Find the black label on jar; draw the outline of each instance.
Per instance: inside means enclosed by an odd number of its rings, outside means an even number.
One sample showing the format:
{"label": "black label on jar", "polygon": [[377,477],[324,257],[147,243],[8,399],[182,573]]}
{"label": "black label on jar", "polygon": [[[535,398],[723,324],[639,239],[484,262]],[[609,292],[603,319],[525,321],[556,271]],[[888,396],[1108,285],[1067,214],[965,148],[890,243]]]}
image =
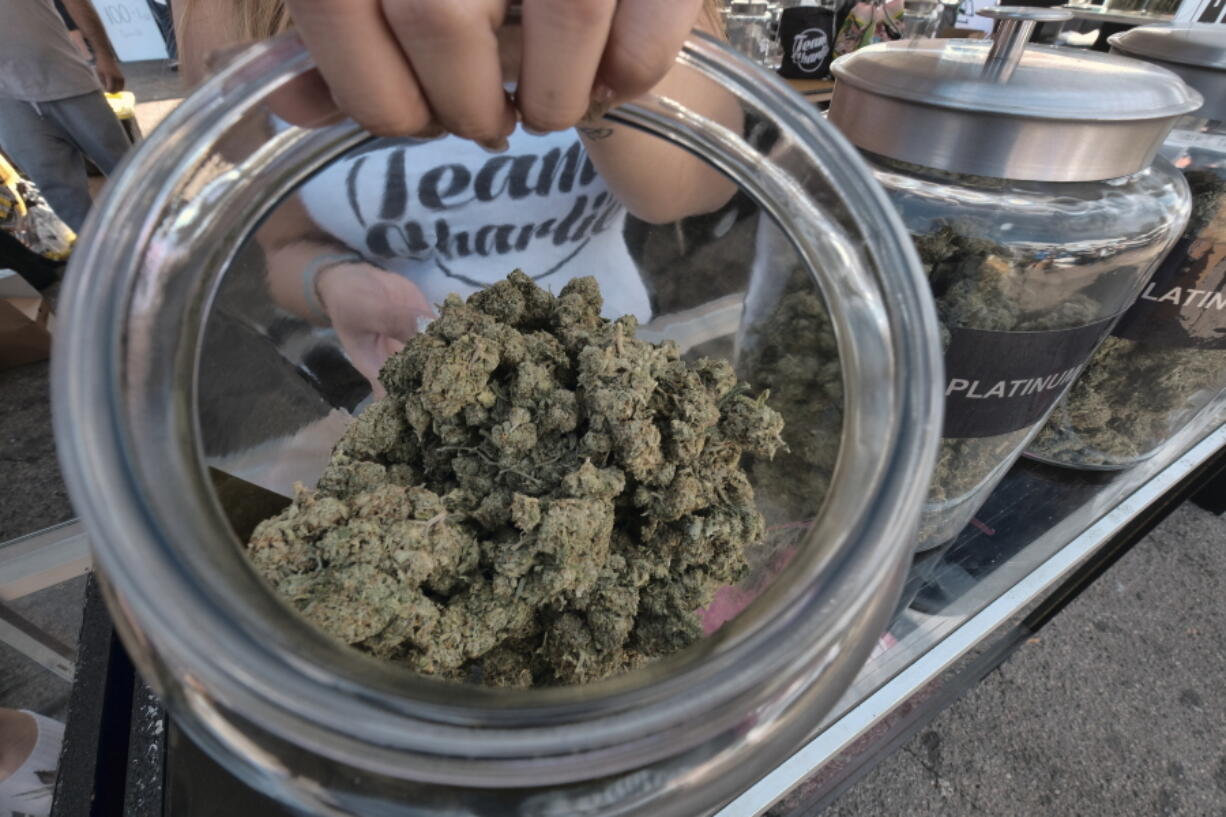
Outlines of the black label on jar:
{"label": "black label on jar", "polygon": [[819,79],[828,75],[832,56],[836,19],[833,11],[815,7],[795,7],[784,10],[780,23],[780,38],[783,49],[783,61],[778,73],[785,77],[799,79]]}
{"label": "black label on jar", "polygon": [[1174,246],[1135,303],[1123,316],[1112,334],[1127,340],[1171,348],[1226,349],[1226,243],[1216,243],[1200,238],[1185,237]]}
{"label": "black label on jar", "polygon": [[1075,379],[1111,325],[1112,317],[1085,326],[1062,330],[1026,332],[995,331],[966,328],[952,328],[950,342],[945,355],[946,375],[944,436],[950,438],[983,438],[1016,431],[1039,421]]}

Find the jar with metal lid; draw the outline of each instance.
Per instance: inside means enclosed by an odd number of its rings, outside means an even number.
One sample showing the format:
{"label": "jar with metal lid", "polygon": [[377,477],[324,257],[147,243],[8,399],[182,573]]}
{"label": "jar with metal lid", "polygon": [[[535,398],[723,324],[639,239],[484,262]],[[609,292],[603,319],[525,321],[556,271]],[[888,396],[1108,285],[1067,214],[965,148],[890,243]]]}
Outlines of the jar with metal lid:
{"label": "jar with metal lid", "polygon": [[1182,171],[1190,186],[1194,203],[1187,229],[1098,351],[1027,451],[1027,455],[1050,463],[1085,468],[1123,468],[1148,458],[1226,388],[1226,60],[1226,32],[1219,25],[1145,26],[1112,36],[1112,51],[1159,65],[1178,74],[1204,97],[1204,107],[1178,120],[1160,153]]}
{"label": "jar with metal lid", "polygon": [[1035,22],[1068,19],[1068,11],[998,7],[979,12],[1000,21],[994,41],[926,40],[885,44],[835,62],[836,86],[829,117],[869,159],[912,235],[935,296],[946,342],[946,412],[942,448],[920,536],[920,549],[946,542],[963,528],[1032,437],[1121,312],[1127,308],[1188,217],[1190,197],[1181,175],[1154,154],[1176,119],[1199,105],[1199,97],[1169,71],[1119,57],[1024,44]]}
{"label": "jar with metal lid", "polygon": [[[903,582],[940,427],[939,332],[925,281],[899,217],[855,150],[780,81],[709,38],[692,39],[678,59],[686,80],[719,91],[720,117],[673,97],[649,96],[609,112],[610,139],[630,137],[673,152],[681,166],[722,176],[722,202],[677,226],[654,228],[619,218],[576,134],[513,136],[510,154],[489,156],[474,145],[452,143],[419,160],[425,141],[375,139],[351,122],[293,125],[285,102],[312,64],[296,38],[267,41],[240,55],[168,116],[108,184],[71,263],[54,366],[56,427],[66,480],[95,550],[95,564],[124,643],[183,731],[241,779],[306,813],[330,815],[641,815],[688,817],[712,810],[785,759],[838,700],[883,630]],[[606,350],[657,342],[660,359],[707,360],[719,377],[691,390],[730,388],[760,221],[772,224],[791,248],[775,275],[797,275],[824,300],[826,334],[770,334],[788,360],[837,362],[841,411],[838,455],[824,500],[812,492],[782,521],[767,520],[739,578],[716,590],[691,647],[615,677],[567,686],[514,689],[444,681],[354,650],[307,623],[298,598],[277,596],[243,551],[253,524],[290,503],[296,481],[312,486],[338,434],[377,410],[404,429],[409,403],[373,403],[333,332],[296,317],[266,284],[269,259],[283,244],[260,244],[259,227],[291,204],[317,223],[311,240],[341,239],[369,264],[422,264],[482,297],[474,258],[510,258],[542,243],[555,256],[616,243],[634,274],[603,290],[609,300],[639,293],[641,326],[608,336]],[[423,449],[381,447],[375,460],[345,447],[374,478],[404,479],[397,496],[417,487],[403,461]],[[527,270],[557,294],[612,259],[598,252],[572,267]],[[754,466],[748,484],[707,504],[754,501],[766,517],[774,493]],[[379,623],[360,619],[363,640],[401,637],[406,615],[379,607]],[[501,221],[460,223],[459,206],[502,196]],[[460,452],[450,443],[430,442],[438,466],[485,451],[479,439]],[[751,366],[735,374],[747,384],[757,406],[775,400]],[[320,549],[297,567],[310,573],[352,551]],[[603,568],[610,557],[592,547],[563,565]],[[433,586],[424,603],[453,609],[456,589]],[[697,523],[688,538],[696,560],[714,539]],[[565,191],[557,217],[539,210],[543,192]],[[396,520],[428,536],[448,518]],[[309,302],[309,267],[287,292]],[[382,589],[387,579],[368,570],[378,583],[350,582],[344,592]],[[469,355],[451,370],[457,378],[489,358]],[[478,562],[470,580],[479,586],[497,566]],[[736,451],[712,437],[713,457]],[[553,350],[548,336],[535,338],[533,349]],[[618,548],[638,546],[627,527]],[[534,289],[533,305],[556,302]],[[501,470],[493,479],[533,479]],[[671,411],[670,393],[651,402]]]}

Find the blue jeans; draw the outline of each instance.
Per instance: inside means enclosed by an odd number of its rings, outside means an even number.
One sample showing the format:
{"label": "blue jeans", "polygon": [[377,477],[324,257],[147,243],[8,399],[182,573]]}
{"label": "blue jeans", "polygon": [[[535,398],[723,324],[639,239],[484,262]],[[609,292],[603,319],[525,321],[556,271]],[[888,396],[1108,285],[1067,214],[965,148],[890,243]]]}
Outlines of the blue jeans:
{"label": "blue jeans", "polygon": [[0,146],[21,171],[33,181],[59,217],[75,231],[79,231],[92,204],[83,157],[87,157],[103,174],[110,175],[130,146],[129,139],[102,93],[97,92],[46,102],[29,102],[0,97]]}

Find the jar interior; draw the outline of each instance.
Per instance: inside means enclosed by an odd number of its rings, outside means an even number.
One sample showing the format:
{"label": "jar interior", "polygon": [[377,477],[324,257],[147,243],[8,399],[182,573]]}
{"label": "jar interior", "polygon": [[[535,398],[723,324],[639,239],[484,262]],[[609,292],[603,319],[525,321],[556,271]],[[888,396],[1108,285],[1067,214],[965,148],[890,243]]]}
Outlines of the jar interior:
{"label": "jar interior", "polygon": [[[725,199],[686,214],[720,211],[740,188],[799,256],[811,289],[825,297],[832,329],[822,328],[820,299],[810,297],[782,329],[764,330],[789,293],[792,265],[756,264],[761,251],[708,250],[740,271],[687,283],[664,308],[640,277],[636,292],[671,323],[644,320],[685,350],[723,356],[750,390],[788,391],[766,372],[786,370],[787,355],[763,353],[784,339],[835,337],[842,394],[827,371],[816,385],[842,430],[825,500],[801,487],[799,506],[754,474],[764,531],[790,540],[769,540],[757,565],[787,562],[750,604],[746,585],[728,581],[733,616],[686,650],[610,680],[542,689],[459,688],[352,650],[298,617],[247,562],[241,535],[283,504],[294,479],[311,481],[340,430],[321,427],[359,412],[355,428],[381,404],[367,404],[356,356],[306,324],[311,259],[299,264],[289,289],[272,298],[268,248],[252,232],[339,155],[375,166],[369,137],[353,123],[318,118],[319,83],[301,43],[288,36],[255,45],[226,65],[168,117],[108,184],[72,262],[55,365],[56,429],[70,491],[88,526],[116,627],[135,661],[192,739],[249,782],[309,811],[337,813],[338,803],[377,798],[387,813],[448,813],[479,802],[473,813],[591,813],[610,802],[626,813],[703,814],[781,762],[835,704],[871,649],[898,596],[940,424],[936,319],[897,216],[855,152],[800,97],[707,37],[688,42],[677,63],[732,97],[735,118],[663,94],[611,110],[608,120],[685,149],[653,170],[672,188],[672,175],[694,154],[734,181]],[[372,195],[353,186],[366,217],[406,225],[405,210],[389,184]],[[770,230],[737,211],[696,222],[701,239]],[[696,240],[687,224],[645,238],[683,258]],[[440,201],[478,182],[444,170],[434,183]],[[337,194],[321,197],[316,213],[352,210],[345,171]],[[621,227],[607,230],[638,273]],[[679,216],[648,207],[644,220],[669,223]],[[509,217],[540,224],[524,205]],[[821,458],[809,469],[820,486]]]}
{"label": "jar interior", "polygon": [[[1166,246],[1183,208],[1181,187],[1172,168],[1163,161],[1129,176],[1093,182],[1030,181],[956,174],[873,156],[877,173],[911,233],[934,296],[943,331],[949,387],[944,435],[919,537],[920,549],[935,547],[954,537],[966,524],[1041,425],[1052,403],[1035,402],[1038,409],[1010,416],[1007,400],[970,394],[971,383],[995,384],[1003,375],[998,362],[1010,358],[991,343],[1019,351],[1024,343],[1036,343],[1029,354],[1015,353],[1018,360],[1057,360],[1050,351],[1042,352],[1043,336],[1059,337],[1063,349],[1075,349],[1070,332],[1085,332],[1076,357],[1037,371],[1064,389],[1117,317],[1129,304]],[[1026,382],[1015,373],[1010,385]]]}
{"label": "jar interior", "polygon": [[[707,357],[728,362],[746,388],[783,416],[783,446],[773,455],[745,453],[738,466],[749,479],[763,531],[744,543],[744,566],[735,581],[721,582],[694,611],[706,637],[724,628],[781,576],[801,548],[830,548],[810,535],[819,516],[839,454],[844,414],[843,383],[835,326],[814,273],[773,217],[744,189],[720,173],[722,189],[698,204],[707,210],[661,223],[646,222],[614,200],[577,137],[519,137],[506,155],[464,154],[472,145],[439,146],[416,140],[371,140],[356,144],[301,181],[242,238],[219,278],[206,315],[197,369],[195,408],[200,447],[218,503],[233,531],[227,561],[240,554],[260,522],[287,509],[299,489],[314,490],[346,428],[375,402],[370,380],[354,366],[355,345],[346,346],[335,328],[314,325],[277,277],[287,221],[320,253],[357,253],[366,262],[416,283],[437,313],[446,294],[469,295],[520,267],[555,296],[575,277],[594,271],[606,300],[605,319],[636,312],[637,338],[655,344],[672,341],[688,364]],[[778,137],[770,127],[741,114],[738,129],[765,153]],[[681,148],[655,139],[668,164],[698,161]],[[292,631],[304,624],[282,597],[276,625]],[[270,131],[257,112],[249,124],[250,132]],[[700,520],[719,509],[716,499],[691,517]],[[284,138],[295,129],[283,124],[272,127],[272,138]],[[424,331],[431,318],[417,317],[416,328]],[[531,270],[541,259],[556,268]]]}

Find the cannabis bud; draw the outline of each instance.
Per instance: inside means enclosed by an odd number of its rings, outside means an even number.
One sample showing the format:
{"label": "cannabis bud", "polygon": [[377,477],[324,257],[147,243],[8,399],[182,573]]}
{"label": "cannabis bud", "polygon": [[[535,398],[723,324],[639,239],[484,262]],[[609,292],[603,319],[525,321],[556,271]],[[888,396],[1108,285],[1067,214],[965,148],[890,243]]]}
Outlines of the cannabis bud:
{"label": "cannabis bud", "polygon": [[300,489],[290,508],[259,525],[247,547],[254,566],[310,621],[349,645],[429,675],[496,685],[577,684],[613,676],[690,645],[702,635],[696,611],[745,571],[744,548],[762,538],[764,525],[741,461],[743,453],[769,459],[782,444],[783,420],[759,395],[752,395],[723,360],[683,361],[675,344],[638,341],[634,317],[604,320],[600,292],[593,278],[572,279],[555,298],[518,271],[465,301],[453,295],[441,306],[439,318],[386,363],[380,375],[388,396],[367,409],[340,440],[315,491]]}

